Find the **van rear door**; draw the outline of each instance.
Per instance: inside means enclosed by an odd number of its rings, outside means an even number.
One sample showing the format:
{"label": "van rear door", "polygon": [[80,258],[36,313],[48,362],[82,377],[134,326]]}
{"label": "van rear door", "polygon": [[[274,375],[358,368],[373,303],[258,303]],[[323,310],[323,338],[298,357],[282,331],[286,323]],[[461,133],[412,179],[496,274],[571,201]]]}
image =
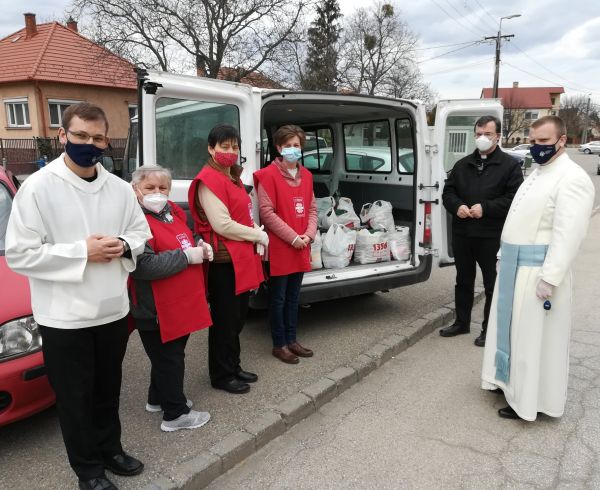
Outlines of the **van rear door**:
{"label": "van rear door", "polygon": [[455,261],[451,245],[451,229],[452,217],[446,212],[441,200],[444,182],[447,175],[457,161],[475,150],[474,125],[476,120],[481,116],[488,115],[497,116],[502,122],[503,114],[503,107],[498,99],[474,99],[470,100],[441,101],[437,104],[435,125],[431,136],[432,140],[429,148],[432,164],[432,183],[439,183],[439,191],[435,193],[437,198],[432,201],[432,227],[433,249],[438,258],[439,266],[450,265]]}
{"label": "van rear door", "polygon": [[158,164],[172,170],[173,182],[170,199],[187,209],[187,193],[191,181],[208,159],[207,144],[207,137],[212,127],[220,123],[229,123],[240,131],[242,142],[240,154],[248,160],[243,166],[247,171],[241,175],[246,184],[251,184],[257,154],[258,128],[253,102],[255,89],[248,85],[237,83],[190,76],[177,75],[149,70],[142,89],[142,105],[143,139],[142,148],[144,165]]}

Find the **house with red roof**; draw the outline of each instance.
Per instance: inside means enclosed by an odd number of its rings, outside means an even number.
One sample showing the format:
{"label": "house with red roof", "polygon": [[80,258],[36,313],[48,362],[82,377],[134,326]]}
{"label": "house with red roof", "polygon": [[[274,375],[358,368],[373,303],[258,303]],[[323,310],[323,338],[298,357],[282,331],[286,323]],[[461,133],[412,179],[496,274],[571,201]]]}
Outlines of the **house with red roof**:
{"label": "house with red roof", "polygon": [[37,24],[35,14],[26,12],[24,28],[0,40],[0,100],[5,108],[0,113],[0,138],[55,137],[62,122],[62,113],[70,104],[85,101],[100,105],[105,111],[110,123],[109,135],[113,138],[126,138],[128,131],[130,117],[135,114],[137,101],[136,80],[134,65],[81,35],[74,20],[68,19],[66,26],[56,22]]}
{"label": "house with red roof", "polygon": [[[563,87],[519,87],[518,82],[513,82],[513,88],[498,88],[498,96],[502,101],[504,108],[503,135],[506,144],[527,143],[529,135],[529,126],[534,120],[547,115],[558,115],[560,107],[560,95],[565,92]],[[480,98],[492,98],[492,88],[483,88]]]}

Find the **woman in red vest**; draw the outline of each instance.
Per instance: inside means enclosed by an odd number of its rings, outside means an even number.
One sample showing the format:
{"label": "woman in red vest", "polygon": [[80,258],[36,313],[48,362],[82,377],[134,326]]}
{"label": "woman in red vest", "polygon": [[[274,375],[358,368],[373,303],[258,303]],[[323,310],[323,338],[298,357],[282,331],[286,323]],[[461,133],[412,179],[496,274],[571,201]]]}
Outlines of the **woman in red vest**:
{"label": "woman in red vest", "polygon": [[151,379],[146,410],[150,412],[163,412],[162,430],[167,432],[201,427],[211,418],[208,413],[191,410],[192,403],[184,394],[185,347],[190,333],[210,326],[212,322],[208,308],[204,287],[204,275],[201,263],[205,260],[211,260],[213,252],[208,244],[195,245],[192,233],[186,224],[186,213],[167,198],[171,188],[171,176],[168,170],[159,166],[145,166],[132,173],[132,184],[149,225],[153,237],[146,244],[144,252],[138,259],[135,271],[131,273],[129,285],[131,312],[144,347],[151,362]]}
{"label": "woman in red vest", "polygon": [[268,166],[254,174],[254,178],[259,200],[260,219],[268,231],[269,239],[269,264],[270,268],[269,291],[269,313],[273,344],[272,354],[285,363],[295,364],[299,362],[298,356],[311,357],[313,352],[299,344],[296,339],[299,295],[304,272],[310,271],[310,243],[314,239],[317,228],[317,208],[313,188],[312,174],[299,163],[306,138],[302,129],[294,125],[287,125],[279,128],[272,137],[277,150],[282,156],[276,159]]}
{"label": "woman in red vest", "polygon": [[214,247],[214,260],[208,271],[208,289],[213,325],[209,331],[209,373],[212,387],[236,394],[247,393],[250,389],[249,383],[257,381],[257,375],[243,370],[240,364],[240,345],[239,336],[246,320],[250,291],[256,290],[264,279],[260,252],[268,243],[268,235],[253,221],[251,200],[240,178],[243,168],[238,164],[241,139],[235,128],[225,123],[213,128],[208,136],[209,160],[192,182],[188,195],[190,211],[194,220],[195,232]]}

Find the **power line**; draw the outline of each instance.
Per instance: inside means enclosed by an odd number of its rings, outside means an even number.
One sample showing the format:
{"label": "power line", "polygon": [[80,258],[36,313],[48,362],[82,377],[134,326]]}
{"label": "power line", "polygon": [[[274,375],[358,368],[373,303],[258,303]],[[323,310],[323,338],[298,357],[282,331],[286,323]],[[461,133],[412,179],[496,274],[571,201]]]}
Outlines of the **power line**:
{"label": "power line", "polygon": [[428,50],[442,48],[457,46],[475,43],[475,42],[479,42],[479,40],[473,40],[475,41],[471,41],[459,43],[449,44],[436,46],[430,47],[419,48],[415,48],[416,51],[423,50]]}
{"label": "power line", "polygon": [[[490,14],[487,10],[479,1],[480,0],[474,0],[477,4],[484,12],[486,14],[494,21],[494,25],[497,21],[497,19]],[[495,30],[495,27],[494,28]]]}
{"label": "power line", "polygon": [[475,25],[472,21],[467,20],[461,12],[452,4],[451,4],[449,0],[445,0],[446,3],[458,14],[458,18],[459,18],[467,22],[473,26],[478,29],[480,29],[480,27]]}
{"label": "power line", "polygon": [[490,58],[492,59],[487,59],[475,62],[464,64],[451,68],[431,73],[426,74],[425,72],[424,75],[425,77],[434,75],[447,73],[449,72],[458,70],[463,69],[466,67],[474,66],[492,62],[494,61],[494,58]]}
{"label": "power line", "polygon": [[481,41],[476,41],[468,45],[457,48],[429,58],[424,59],[426,60],[417,61],[418,65],[419,64],[433,60],[444,56],[461,50],[466,49],[472,46],[478,45],[484,42],[485,41],[479,40]]}
{"label": "power line", "polygon": [[430,0],[452,20],[458,25],[462,28],[465,29],[465,28],[475,35],[479,37],[481,34],[474,31],[468,26],[466,26],[461,23],[445,9],[435,0]]}

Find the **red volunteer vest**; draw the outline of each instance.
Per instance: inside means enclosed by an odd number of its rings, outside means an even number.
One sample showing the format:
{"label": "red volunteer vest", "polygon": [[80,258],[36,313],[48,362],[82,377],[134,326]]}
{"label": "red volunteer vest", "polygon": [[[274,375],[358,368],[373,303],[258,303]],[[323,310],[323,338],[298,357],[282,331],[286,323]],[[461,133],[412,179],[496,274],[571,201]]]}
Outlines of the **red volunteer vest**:
{"label": "red volunteer vest", "polygon": [[[207,303],[204,285],[204,275],[202,265],[195,264],[172,276],[151,282],[160,330],[161,338],[163,343],[173,340],[193,332],[210,326],[212,322]],[[186,216],[184,211],[174,203],[170,202],[173,218],[173,223],[166,223],[161,221],[149,214],[145,214],[153,236],[149,243],[155,252],[159,253],[164,251],[189,248],[195,245],[193,236],[186,223]]]}
{"label": "red volunteer vest", "polygon": [[[204,222],[200,217],[195,206],[198,187],[201,182],[226,205],[233,220],[245,226],[254,227],[254,222],[252,216],[252,204],[249,196],[244,187],[236,185],[229,177],[206,164],[192,182],[188,195],[189,206],[194,222],[194,230],[204,238],[210,244],[210,234],[212,229],[208,221]],[[256,252],[254,243],[246,241],[240,241],[230,240],[214,233],[216,237],[221,241],[231,256],[235,274],[236,295],[252,290],[257,289],[264,278],[261,257]],[[217,243],[212,243],[214,248]]]}
{"label": "red volunteer vest", "polygon": [[[309,221],[309,211],[313,194],[313,183],[312,174],[301,165],[298,170],[301,174],[301,185],[296,187],[290,186],[275,163],[271,163],[270,165],[254,173],[255,186],[261,185],[271,200],[275,213],[299,235],[305,234]],[[282,276],[300,272],[307,272],[311,270],[310,258],[311,250],[309,246],[299,250],[282,240],[268,229],[269,237],[269,253],[270,275],[275,276]]]}

